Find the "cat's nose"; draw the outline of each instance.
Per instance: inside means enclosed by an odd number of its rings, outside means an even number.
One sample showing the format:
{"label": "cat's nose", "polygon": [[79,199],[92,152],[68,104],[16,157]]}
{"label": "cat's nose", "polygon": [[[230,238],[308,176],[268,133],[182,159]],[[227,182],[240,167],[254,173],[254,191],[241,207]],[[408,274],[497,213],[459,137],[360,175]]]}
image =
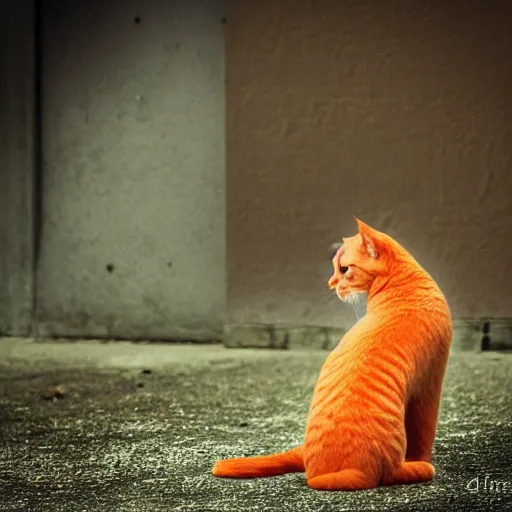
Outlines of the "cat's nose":
{"label": "cat's nose", "polygon": [[330,289],[334,289],[336,286],[338,282],[338,279],[334,276],[333,276],[329,279],[328,284],[328,285]]}

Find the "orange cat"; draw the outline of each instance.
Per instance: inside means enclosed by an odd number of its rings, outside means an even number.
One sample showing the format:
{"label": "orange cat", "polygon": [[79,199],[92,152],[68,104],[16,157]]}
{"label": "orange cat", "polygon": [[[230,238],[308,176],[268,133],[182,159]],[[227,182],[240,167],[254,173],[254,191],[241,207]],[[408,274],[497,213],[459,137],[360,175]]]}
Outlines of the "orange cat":
{"label": "orange cat", "polygon": [[385,485],[409,484],[431,480],[435,472],[431,462],[431,453],[436,431],[440,399],[452,334],[451,315],[444,296],[434,281],[402,246],[386,234],[375,230],[357,219],[359,231],[355,236],[343,239],[343,244],[333,258],[334,271],[328,283],[341,300],[351,302],[361,293],[367,294],[367,312],[346,334],[327,358],[321,370],[312,399],[303,445],[279,454],[218,461],[212,470],[215,476],[241,478],[274,476],[290,472],[306,472],[307,483],[311,488],[330,490],[363,490]]}

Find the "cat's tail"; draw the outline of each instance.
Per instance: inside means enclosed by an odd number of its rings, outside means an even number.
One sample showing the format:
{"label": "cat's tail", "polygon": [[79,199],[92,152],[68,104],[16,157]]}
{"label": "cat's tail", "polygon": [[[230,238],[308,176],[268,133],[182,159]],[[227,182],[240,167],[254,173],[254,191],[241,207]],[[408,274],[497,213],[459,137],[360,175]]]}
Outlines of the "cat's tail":
{"label": "cat's tail", "polygon": [[213,475],[218,477],[239,478],[244,478],[267,477],[281,475],[288,473],[304,471],[303,445],[284,452],[263,456],[230,459],[218,461],[214,466],[212,470]]}

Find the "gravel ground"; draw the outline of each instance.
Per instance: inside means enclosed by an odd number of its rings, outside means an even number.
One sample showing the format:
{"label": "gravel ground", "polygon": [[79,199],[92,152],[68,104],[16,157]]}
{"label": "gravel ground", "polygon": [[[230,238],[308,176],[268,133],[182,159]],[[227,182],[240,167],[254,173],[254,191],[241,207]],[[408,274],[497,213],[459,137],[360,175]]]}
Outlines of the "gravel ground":
{"label": "gravel ground", "polygon": [[458,353],[451,356],[434,455],[437,476],[428,484],[384,488],[354,493],[314,491],[308,488],[301,473],[266,479],[240,480],[217,479],[210,474],[211,467],[218,458],[259,454],[286,449],[301,442],[313,386],[326,351],[228,349],[218,346],[194,346],[89,342],[69,343],[37,343],[24,340],[0,340],[0,510],[16,511],[258,511],[417,511],[512,510],[512,353]]}

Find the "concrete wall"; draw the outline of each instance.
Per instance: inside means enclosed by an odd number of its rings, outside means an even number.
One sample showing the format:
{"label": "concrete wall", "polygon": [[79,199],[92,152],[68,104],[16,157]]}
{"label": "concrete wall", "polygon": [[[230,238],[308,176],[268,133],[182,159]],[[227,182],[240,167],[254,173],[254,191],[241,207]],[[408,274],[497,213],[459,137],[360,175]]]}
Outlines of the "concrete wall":
{"label": "concrete wall", "polygon": [[355,317],[327,292],[326,283],[331,271],[329,244],[357,231],[351,213],[402,241],[441,284],[457,317],[512,317],[512,238],[512,65],[512,3],[504,1],[442,2],[359,0],[284,0],[230,3],[227,32],[227,233],[229,323],[283,323],[349,326]]}
{"label": "concrete wall", "polygon": [[39,336],[79,336],[137,338],[218,338],[222,331],[225,311],[224,86],[224,13],[221,1],[204,0],[165,2],[63,0],[49,0],[42,3],[43,188],[43,224],[37,280],[37,327]]}
{"label": "concrete wall", "polygon": [[[512,245],[509,240],[512,217],[512,116],[511,99],[512,9],[506,1],[461,3],[426,2],[332,1],[231,2],[227,11],[227,243],[224,247],[224,90],[223,6],[217,2],[125,3],[44,0],[43,150],[44,160],[42,243],[38,269],[38,328],[40,334],[139,337],[218,336],[226,313],[226,259],[228,323],[284,323],[349,327],[354,315],[339,304],[325,288],[330,272],[330,243],[355,232],[352,213],[401,240],[437,279],[449,298],[455,317],[512,317]],[[24,335],[30,333],[33,289],[34,40],[33,2],[2,2],[0,69],[0,333]]]}
{"label": "concrete wall", "polygon": [[2,26],[0,33],[0,335],[5,334],[24,336],[30,333],[32,321],[33,281],[33,201],[34,127],[34,72],[35,68],[34,49],[34,3],[27,0],[1,2],[0,15]]}

